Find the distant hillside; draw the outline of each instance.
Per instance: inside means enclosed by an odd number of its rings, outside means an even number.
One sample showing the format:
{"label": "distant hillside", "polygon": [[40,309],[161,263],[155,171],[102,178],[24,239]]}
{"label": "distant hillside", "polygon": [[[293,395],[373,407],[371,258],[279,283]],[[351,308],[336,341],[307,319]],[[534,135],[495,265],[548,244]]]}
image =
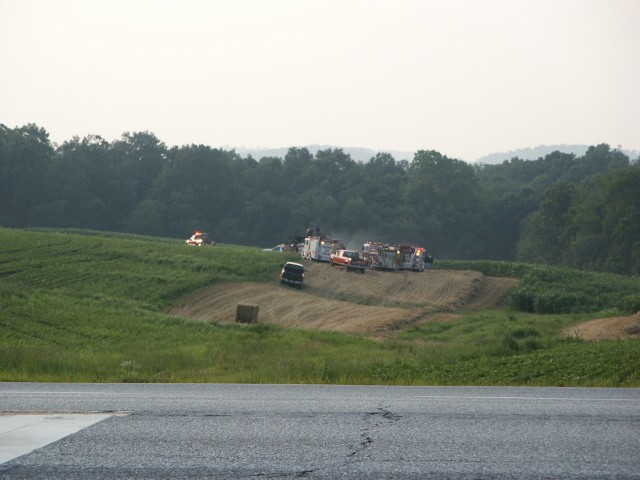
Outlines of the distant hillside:
{"label": "distant hillside", "polygon": [[[339,147],[328,145],[307,145],[299,148],[307,148],[312,155],[315,155],[319,150],[323,150],[339,148],[351,156],[352,159],[358,162],[367,162],[379,152],[390,153],[396,161],[403,160],[411,161],[414,156],[414,152],[389,150],[375,150],[367,148],[351,147]],[[290,147],[266,149],[248,148],[241,147],[233,149],[240,155],[250,155],[257,160],[264,157],[273,157],[284,158]]]}
{"label": "distant hillside", "polygon": [[[573,154],[581,158],[591,145],[573,145],[561,144],[559,145],[540,145],[536,147],[525,148],[504,152],[494,153],[481,157],[474,161],[467,161],[467,163],[484,164],[500,164],[504,161],[516,157],[523,160],[536,160],[556,151]],[[390,153],[396,161],[405,160],[412,162],[415,152],[391,150],[376,150],[358,147],[340,147],[328,145],[308,145],[300,148],[307,148],[313,156],[320,150],[339,148],[350,155],[352,159],[358,162],[367,162],[379,152]],[[233,149],[242,156],[250,155],[257,160],[266,157],[273,157],[284,158],[290,147],[260,149],[240,147]],[[640,151],[622,150],[632,161],[640,157]],[[447,152],[441,152],[444,156]]]}
{"label": "distant hillside", "polygon": [[[525,148],[504,152],[489,154],[478,159],[473,163],[484,164],[500,164],[505,160],[509,160],[515,157],[524,160],[536,160],[549,154],[556,151],[573,154],[577,157],[583,156],[590,146],[588,145],[570,145],[562,144],[560,145],[541,145],[531,148]],[[632,150],[623,150],[621,151],[633,161],[640,155],[640,152]]]}
{"label": "distant hillside", "polygon": [[493,153],[477,159],[474,163],[489,164],[500,164],[505,160],[509,160],[515,157],[525,160],[536,160],[550,153],[557,151],[564,153],[572,153],[579,157],[584,155],[589,147],[588,145],[569,145],[564,144],[560,145],[541,145],[531,148],[525,148],[504,152]]}

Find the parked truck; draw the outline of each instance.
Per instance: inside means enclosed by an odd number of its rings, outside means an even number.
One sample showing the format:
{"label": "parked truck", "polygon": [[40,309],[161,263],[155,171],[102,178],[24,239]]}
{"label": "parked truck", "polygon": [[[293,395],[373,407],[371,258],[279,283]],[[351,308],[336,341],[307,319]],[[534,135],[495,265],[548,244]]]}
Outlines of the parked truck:
{"label": "parked truck", "polygon": [[280,278],[280,284],[287,284],[301,289],[303,284],[304,278],[304,265],[294,262],[286,262],[282,267]]}
{"label": "parked truck", "polygon": [[343,242],[330,236],[319,233],[315,233],[304,238],[304,244],[302,248],[301,256],[307,260],[319,262],[330,262],[331,256],[334,253],[338,250],[345,248]]}
{"label": "parked truck", "polygon": [[347,271],[357,271],[363,274],[368,265],[365,260],[361,258],[358,252],[351,250],[341,249],[330,255],[330,266],[344,266]]}
{"label": "parked truck", "polygon": [[416,245],[404,244],[398,246],[399,254],[399,269],[421,272],[432,265],[427,263],[428,257],[426,249]]}
{"label": "parked truck", "polygon": [[208,233],[201,232],[196,230],[193,235],[189,238],[185,240],[185,245],[196,246],[201,246],[208,245],[215,246],[216,242],[210,237]]}

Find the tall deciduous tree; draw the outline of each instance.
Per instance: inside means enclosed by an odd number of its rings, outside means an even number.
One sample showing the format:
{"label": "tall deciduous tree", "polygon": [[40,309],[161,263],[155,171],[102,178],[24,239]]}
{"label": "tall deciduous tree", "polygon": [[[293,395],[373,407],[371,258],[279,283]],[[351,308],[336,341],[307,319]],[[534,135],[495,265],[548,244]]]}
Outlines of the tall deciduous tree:
{"label": "tall deciduous tree", "polygon": [[547,191],[538,211],[532,215],[526,226],[524,236],[519,246],[519,260],[537,263],[562,264],[566,248],[565,231],[571,220],[573,202],[576,195],[576,186],[566,183],[558,183]]}
{"label": "tall deciduous tree", "polygon": [[7,129],[4,125],[0,125],[0,222],[6,225],[19,227],[30,226],[32,209],[45,202],[45,182],[48,170],[54,151],[46,131],[34,124],[30,124],[14,129]]}
{"label": "tall deciduous tree", "polygon": [[167,146],[149,131],[131,133],[126,131],[120,139],[112,144],[111,149],[115,161],[133,184],[137,201],[141,201],[147,198],[149,190],[155,180],[167,162]]}
{"label": "tall deciduous tree", "polygon": [[618,169],[608,174],[599,175],[582,185],[574,206],[571,221],[567,227],[565,236],[567,242],[565,263],[576,267],[610,271],[623,274],[640,274],[640,165],[633,165],[623,169]]}
{"label": "tall deciduous tree", "polygon": [[422,240],[433,244],[435,249],[446,254],[451,253],[463,258],[476,256],[478,234],[476,213],[478,189],[474,168],[461,161],[449,158],[435,151],[426,151],[422,150],[417,152],[407,174],[406,201],[409,207],[407,213],[415,223],[415,228]]}

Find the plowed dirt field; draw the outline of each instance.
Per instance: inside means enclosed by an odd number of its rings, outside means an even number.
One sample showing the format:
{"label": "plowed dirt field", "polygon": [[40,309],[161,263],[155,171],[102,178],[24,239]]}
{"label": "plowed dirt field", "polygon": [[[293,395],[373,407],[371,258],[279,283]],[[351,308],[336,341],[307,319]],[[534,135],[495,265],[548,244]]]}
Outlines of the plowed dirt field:
{"label": "plowed dirt field", "polygon": [[301,291],[278,283],[278,277],[267,283],[244,283],[222,284],[204,288],[184,298],[170,309],[168,313],[197,320],[234,323],[237,303],[259,305],[258,321],[297,328],[318,329],[379,335],[420,322],[450,320],[464,312],[495,308],[502,305],[516,281],[512,279],[487,277],[476,271],[431,270],[420,273],[408,272],[388,272],[368,270],[362,274],[323,264],[312,263],[306,265],[305,282]]}

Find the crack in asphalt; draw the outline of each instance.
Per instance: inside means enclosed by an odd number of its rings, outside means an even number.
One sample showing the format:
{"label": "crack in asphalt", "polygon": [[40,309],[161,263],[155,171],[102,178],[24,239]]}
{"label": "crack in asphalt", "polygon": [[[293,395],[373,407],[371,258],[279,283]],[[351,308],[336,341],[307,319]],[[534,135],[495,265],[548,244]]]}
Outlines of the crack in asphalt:
{"label": "crack in asphalt", "polygon": [[[343,461],[337,461],[332,465],[320,466],[316,468],[308,468],[300,471],[260,473],[252,476],[252,478],[276,479],[297,478],[310,478],[313,474],[328,468],[334,468],[344,465],[365,461],[367,450],[375,443],[376,435],[381,429],[392,424],[397,421],[401,420],[403,416],[392,412],[388,406],[381,405],[374,411],[364,412],[361,417],[364,424],[358,435],[359,441],[353,445]],[[203,413],[195,414],[192,412],[180,412],[171,414],[164,413],[157,416],[168,417],[199,417],[203,418],[208,417],[224,417],[233,416],[233,414]],[[149,413],[142,412],[116,412],[125,415],[149,415]]]}
{"label": "crack in asphalt", "polygon": [[348,457],[353,458],[360,456],[374,443],[374,432],[384,424],[378,419],[382,419],[386,422],[394,422],[402,418],[402,415],[395,414],[387,407],[383,406],[379,406],[377,410],[373,412],[366,412],[363,418],[366,424],[360,434],[361,441],[356,446],[348,455]]}
{"label": "crack in asphalt", "polygon": [[327,468],[336,468],[345,465],[360,462],[366,460],[365,453],[375,442],[376,432],[385,427],[403,418],[403,416],[392,412],[389,407],[380,405],[374,412],[365,412],[362,417],[364,425],[359,434],[359,442],[352,446],[351,450],[346,456],[346,460],[336,462],[332,465],[328,465],[302,470],[295,472],[283,473],[260,474],[255,477],[261,478],[277,479],[296,478],[307,478]]}

